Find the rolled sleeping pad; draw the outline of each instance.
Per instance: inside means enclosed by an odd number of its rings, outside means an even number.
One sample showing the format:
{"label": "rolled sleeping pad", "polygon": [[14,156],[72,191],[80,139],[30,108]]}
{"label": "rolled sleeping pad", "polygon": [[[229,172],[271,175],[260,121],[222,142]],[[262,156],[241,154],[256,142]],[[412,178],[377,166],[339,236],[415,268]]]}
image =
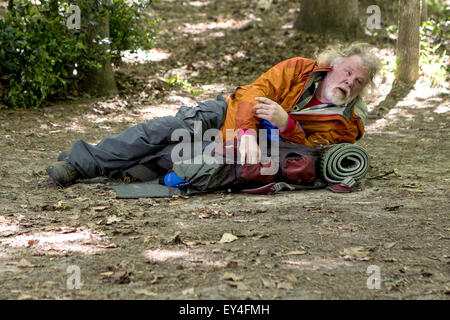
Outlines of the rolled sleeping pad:
{"label": "rolled sleeping pad", "polygon": [[321,154],[319,164],[320,175],[327,183],[334,184],[341,183],[344,181],[349,181],[351,177],[356,181],[360,180],[364,178],[369,168],[370,157],[365,149],[359,146],[348,143],[340,143],[332,146],[328,148]]}

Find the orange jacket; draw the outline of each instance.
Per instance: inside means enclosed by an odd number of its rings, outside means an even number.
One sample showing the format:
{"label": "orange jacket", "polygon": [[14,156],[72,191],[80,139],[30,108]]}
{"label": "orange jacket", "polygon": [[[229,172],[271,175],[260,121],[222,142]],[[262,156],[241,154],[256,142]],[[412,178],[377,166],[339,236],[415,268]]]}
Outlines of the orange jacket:
{"label": "orange jacket", "polygon": [[[332,70],[331,66],[319,67],[316,61],[300,57],[296,57],[281,62],[262,74],[256,81],[249,85],[237,88],[234,93],[226,98],[228,106],[221,133],[223,140],[230,140],[236,136],[226,135],[226,130],[247,129],[257,130],[261,120],[257,117],[253,106],[259,103],[253,98],[258,97],[266,97],[280,104],[288,114],[301,96],[312,73],[322,71],[328,72]],[[360,103],[352,109],[349,121],[342,113],[344,107],[325,108],[321,110],[305,109],[295,113],[291,113],[292,118],[297,122],[294,130],[286,134],[280,133],[281,137],[286,140],[311,146],[333,144],[344,142],[353,143],[364,134],[364,125],[360,116],[356,114],[355,109],[362,110],[362,117],[366,114],[365,107]]]}

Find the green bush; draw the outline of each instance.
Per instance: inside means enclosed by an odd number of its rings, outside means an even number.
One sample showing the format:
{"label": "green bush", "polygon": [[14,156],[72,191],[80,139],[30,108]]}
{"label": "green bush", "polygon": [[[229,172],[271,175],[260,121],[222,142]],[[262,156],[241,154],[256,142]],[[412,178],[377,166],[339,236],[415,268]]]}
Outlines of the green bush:
{"label": "green bush", "polygon": [[127,50],[134,52],[138,49],[149,50],[154,46],[155,40],[155,26],[159,19],[152,19],[145,11],[151,3],[151,1],[142,1],[138,3],[133,2],[132,6],[127,5],[123,0],[114,0],[113,4],[110,8],[110,26],[111,48],[111,52],[116,63],[120,62],[121,58],[120,53]]}
{"label": "green bush", "polygon": [[[38,107],[51,95],[62,94],[85,79],[86,71],[95,68],[100,68],[105,55],[110,55],[114,62],[120,62],[120,53],[125,50],[135,50],[139,48],[150,49],[154,43],[154,28],[155,20],[148,17],[144,10],[151,4],[151,0],[134,1],[129,6],[126,0],[107,0],[97,1],[75,0],[70,3],[79,5],[81,12],[81,26],[80,30],[68,29],[65,15],[68,7],[68,2],[59,0],[47,1],[37,5],[32,3],[28,0],[13,0],[14,7],[7,11],[5,18],[0,20],[0,81],[9,89],[3,100],[7,106],[12,108],[31,107]],[[109,15],[110,39],[103,39],[99,36],[89,38],[86,31],[107,16]],[[56,4],[56,9],[51,4]]]}
{"label": "green bush", "polygon": [[20,1],[12,12],[8,12],[4,20],[0,20],[0,77],[4,79],[9,90],[4,99],[7,105],[13,108],[28,106],[39,106],[50,95],[54,94],[59,90],[65,88],[75,64],[83,54],[84,44],[71,35],[65,24],[65,20],[61,17],[49,18],[39,12],[40,7],[33,5],[28,1]]}
{"label": "green bush", "polygon": [[431,19],[422,24],[421,31],[420,67],[426,76],[430,79],[433,86],[445,86],[450,73],[450,68],[447,62],[449,58],[444,44],[448,39],[446,33],[444,32],[445,28],[445,23]]}

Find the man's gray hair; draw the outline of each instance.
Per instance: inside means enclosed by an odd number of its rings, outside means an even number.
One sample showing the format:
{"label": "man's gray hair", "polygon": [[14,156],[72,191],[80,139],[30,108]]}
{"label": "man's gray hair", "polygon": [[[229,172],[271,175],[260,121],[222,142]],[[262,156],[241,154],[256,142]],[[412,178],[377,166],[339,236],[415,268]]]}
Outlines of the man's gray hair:
{"label": "man's gray hair", "polygon": [[369,82],[372,86],[373,80],[380,67],[380,60],[371,52],[374,47],[366,43],[354,43],[347,47],[343,47],[342,45],[337,45],[329,47],[324,51],[318,55],[317,59],[317,63],[320,65],[328,64],[332,66],[337,66],[344,58],[356,55],[360,56],[363,62],[363,66],[369,71]]}

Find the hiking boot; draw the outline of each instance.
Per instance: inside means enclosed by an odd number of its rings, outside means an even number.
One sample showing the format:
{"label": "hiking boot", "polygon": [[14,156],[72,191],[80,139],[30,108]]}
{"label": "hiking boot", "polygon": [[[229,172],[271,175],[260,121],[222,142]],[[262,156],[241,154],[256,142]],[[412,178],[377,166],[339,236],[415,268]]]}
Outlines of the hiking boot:
{"label": "hiking boot", "polygon": [[61,152],[58,156],[57,161],[67,161],[70,155],[70,151],[65,151]]}
{"label": "hiking boot", "polygon": [[78,171],[67,161],[59,161],[53,165],[46,168],[46,171],[57,186],[65,187],[74,183],[77,179],[81,177]]}

